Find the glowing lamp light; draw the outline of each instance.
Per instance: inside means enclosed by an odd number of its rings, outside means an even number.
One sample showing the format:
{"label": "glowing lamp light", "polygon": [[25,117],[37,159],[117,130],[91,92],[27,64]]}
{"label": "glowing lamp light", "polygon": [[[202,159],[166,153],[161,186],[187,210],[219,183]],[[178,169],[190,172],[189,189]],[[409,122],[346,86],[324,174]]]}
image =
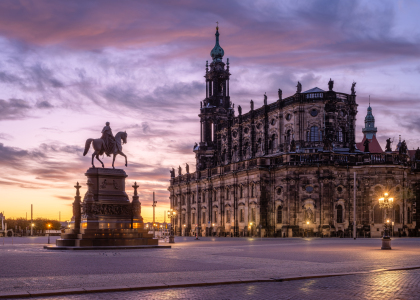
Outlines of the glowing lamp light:
{"label": "glowing lamp light", "polygon": [[308,226],[309,225],[309,221],[307,221]]}
{"label": "glowing lamp light", "polygon": [[385,196],[388,196],[388,193],[384,193]]}

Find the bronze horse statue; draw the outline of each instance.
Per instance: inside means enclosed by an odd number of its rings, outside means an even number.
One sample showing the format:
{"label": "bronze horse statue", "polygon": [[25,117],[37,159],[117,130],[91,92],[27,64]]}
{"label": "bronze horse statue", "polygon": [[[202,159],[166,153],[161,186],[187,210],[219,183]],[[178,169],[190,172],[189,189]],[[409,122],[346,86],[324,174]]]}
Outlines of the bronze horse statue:
{"label": "bronze horse statue", "polygon": [[[94,156],[101,164],[104,169],[104,163],[99,159],[99,155],[103,155],[106,149],[104,140],[102,138],[94,139],[91,138],[86,140],[85,149],[83,155],[84,156],[86,155],[90,148],[91,143],[95,152],[92,155],[92,167],[95,168],[94,163]],[[127,143],[127,132],[118,132],[115,136],[114,150],[109,154],[113,154],[112,166],[115,170],[114,164],[116,155],[120,154],[125,157],[125,165],[127,168],[127,159],[126,155],[122,151],[122,143],[125,144]],[[105,154],[109,156],[108,153]]]}

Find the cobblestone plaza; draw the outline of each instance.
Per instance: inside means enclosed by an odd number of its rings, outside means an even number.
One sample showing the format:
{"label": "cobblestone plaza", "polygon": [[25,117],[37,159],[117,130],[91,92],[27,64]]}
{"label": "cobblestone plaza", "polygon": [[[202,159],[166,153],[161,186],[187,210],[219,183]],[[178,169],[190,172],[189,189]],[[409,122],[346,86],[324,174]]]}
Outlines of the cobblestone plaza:
{"label": "cobblestone plaza", "polygon": [[[333,298],[394,298],[415,299],[420,272],[414,268],[420,267],[420,238],[396,238],[392,239],[393,251],[380,251],[381,239],[299,238],[288,239],[262,238],[202,238],[197,241],[190,237],[177,237],[172,249],[108,251],[47,251],[42,247],[47,241],[47,237],[13,238],[5,238],[3,246],[0,240],[1,273],[0,278],[0,296],[13,293],[36,296],[36,293],[44,293],[44,297],[50,293],[67,289],[66,294],[52,297],[51,299],[136,299],[144,298],[155,299],[181,298],[208,299],[324,298],[327,293]],[[113,290],[119,291],[143,288],[149,289],[130,292],[106,293],[97,293],[86,295],[71,295],[75,292]],[[338,274],[346,276],[304,279],[313,276],[333,276]],[[395,269],[399,271],[385,271]]]}

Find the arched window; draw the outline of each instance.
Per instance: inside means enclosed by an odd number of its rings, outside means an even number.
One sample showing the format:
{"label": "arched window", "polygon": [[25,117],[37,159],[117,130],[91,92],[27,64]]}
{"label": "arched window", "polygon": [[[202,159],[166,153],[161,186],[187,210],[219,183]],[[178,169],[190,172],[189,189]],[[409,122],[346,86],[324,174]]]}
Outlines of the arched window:
{"label": "arched window", "polygon": [[308,141],[314,142],[323,140],[322,139],[322,134],[318,127],[319,126],[312,126],[308,134]]}
{"label": "arched window", "polygon": [[280,205],[277,210],[277,224],[281,224],[282,222],[282,208]]}
{"label": "arched window", "polygon": [[202,222],[203,224],[206,223],[206,214],[204,211],[202,214]]}
{"label": "arched window", "polygon": [[229,189],[226,189],[226,200],[227,200],[231,199],[229,197]]}
{"label": "arched window", "polygon": [[382,212],[383,208],[382,210],[379,206],[380,205],[376,205],[374,208],[374,223],[379,224],[383,223],[383,216]]}
{"label": "arched window", "polygon": [[255,222],[255,208],[252,208],[251,211],[251,221],[254,222]]}
{"label": "arched window", "polygon": [[230,212],[228,209],[226,212],[226,222],[229,223],[231,222],[230,217]]}
{"label": "arched window", "polygon": [[254,197],[255,192],[254,191],[254,185],[251,185],[251,197]]}
{"label": "arched window", "polygon": [[243,188],[244,187],[240,186],[240,198],[243,198]]}
{"label": "arched window", "polygon": [[338,205],[337,208],[337,223],[343,223],[343,209],[342,205]]}
{"label": "arched window", "polygon": [[244,209],[241,209],[240,212],[240,222],[244,222]]}
{"label": "arched window", "polygon": [[395,223],[400,223],[400,206],[397,204],[395,208]]}

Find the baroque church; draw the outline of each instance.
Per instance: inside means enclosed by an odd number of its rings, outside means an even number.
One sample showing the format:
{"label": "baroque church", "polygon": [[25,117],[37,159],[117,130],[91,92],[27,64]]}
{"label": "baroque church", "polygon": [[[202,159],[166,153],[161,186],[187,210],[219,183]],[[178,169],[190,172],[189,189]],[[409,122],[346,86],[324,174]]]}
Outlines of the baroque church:
{"label": "baroque church", "polygon": [[[236,112],[229,95],[229,83],[230,79],[229,60],[223,61],[224,51],[219,43],[219,31],[216,27],[216,44],[210,53],[212,61],[205,68],[206,98],[200,102],[199,120],[200,140],[193,148],[196,159],[196,171],[190,174],[188,164],[184,175],[178,167],[178,175],[172,168],[169,190],[171,208],[177,213],[171,223],[177,235],[230,236],[297,237],[301,236],[344,237],[352,235],[353,222],[356,222],[357,235],[361,237],[380,237],[383,232],[384,222],[391,221],[393,235],[406,236],[415,236],[419,234],[420,214],[416,212],[416,206],[420,199],[420,150],[408,150],[405,141],[400,141],[392,151],[390,138],[384,152],[376,139],[377,130],[370,102],[366,114],[363,141],[357,144],[355,137],[358,107],[354,82],[348,94],[334,90],[334,81],[330,79],[326,90],[316,87],[303,92],[301,83],[297,83],[296,93],[283,99],[282,89],[278,89],[278,99],[270,103],[265,94],[262,107],[256,107],[252,100],[246,114],[239,105]],[[378,199],[382,197],[386,192],[394,199],[392,208],[386,210],[380,207]]]}

